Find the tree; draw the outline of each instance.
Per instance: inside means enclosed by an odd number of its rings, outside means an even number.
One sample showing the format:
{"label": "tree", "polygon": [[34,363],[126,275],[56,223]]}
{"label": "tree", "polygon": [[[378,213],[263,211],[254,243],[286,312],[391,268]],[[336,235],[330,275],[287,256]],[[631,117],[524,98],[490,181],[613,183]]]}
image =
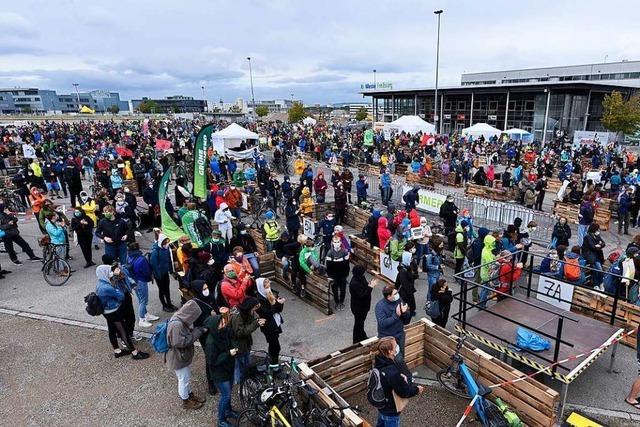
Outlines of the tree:
{"label": "tree", "polygon": [[255,107],[255,112],[259,117],[263,117],[269,114],[269,110],[267,106],[263,105],[262,105]]}
{"label": "tree", "polygon": [[158,113],[160,109],[155,101],[148,100],[144,100],[146,101],[143,101],[139,104],[138,109],[141,113],[147,114],[152,113]]}
{"label": "tree", "polygon": [[356,120],[361,121],[366,119],[368,114],[367,111],[367,109],[363,106],[364,107],[360,107],[355,116]]}
{"label": "tree", "polygon": [[28,114],[32,113],[32,109],[30,105],[23,105],[25,106],[21,107],[21,112],[27,114]]}
{"label": "tree", "polygon": [[295,123],[301,121],[306,116],[306,112],[302,104],[301,103],[296,101],[289,110],[288,113],[288,117],[289,123]]}
{"label": "tree", "polygon": [[109,113],[114,114],[114,115],[119,113],[120,109],[119,106],[115,105],[111,105],[107,110]]}
{"label": "tree", "polygon": [[605,128],[615,132],[621,132],[627,134],[634,134],[640,125],[640,95],[636,95],[625,101],[622,94],[617,91],[613,91],[612,93],[604,96],[603,103],[603,115],[602,122]]}
{"label": "tree", "polygon": [[237,105],[233,105],[229,108],[229,112],[234,113],[241,113],[242,111],[241,107],[240,107]]}

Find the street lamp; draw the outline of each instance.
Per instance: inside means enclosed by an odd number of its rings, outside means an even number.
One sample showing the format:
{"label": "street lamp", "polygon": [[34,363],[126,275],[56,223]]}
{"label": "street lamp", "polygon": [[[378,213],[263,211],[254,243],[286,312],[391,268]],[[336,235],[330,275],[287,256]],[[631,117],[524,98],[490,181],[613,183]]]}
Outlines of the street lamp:
{"label": "street lamp", "polygon": [[203,85],[201,86],[203,98],[204,102],[205,102],[204,107],[205,113],[208,110],[207,105],[206,95],[205,90],[205,86]]}
{"label": "street lamp", "polygon": [[436,133],[440,133],[440,122],[438,115],[438,83],[439,61],[439,51],[440,29],[441,15],[443,12],[443,10],[437,10],[433,13],[437,15],[438,22],[437,31],[436,61],[435,84],[435,98],[434,109],[434,118],[435,122]]}
{"label": "street lamp", "polygon": [[78,88],[79,84],[78,83],[74,83],[72,84],[74,87],[77,95],[77,99],[78,109],[80,108],[80,101]]}
{"label": "street lamp", "polygon": [[375,90],[377,89],[377,85],[376,74],[377,70],[375,69],[373,69],[373,81],[374,85],[373,89]]}
{"label": "street lamp", "polygon": [[252,74],[251,59],[251,57],[247,57],[248,63],[249,61],[250,80],[251,89],[252,103],[253,109],[255,114],[255,102],[254,91]]}

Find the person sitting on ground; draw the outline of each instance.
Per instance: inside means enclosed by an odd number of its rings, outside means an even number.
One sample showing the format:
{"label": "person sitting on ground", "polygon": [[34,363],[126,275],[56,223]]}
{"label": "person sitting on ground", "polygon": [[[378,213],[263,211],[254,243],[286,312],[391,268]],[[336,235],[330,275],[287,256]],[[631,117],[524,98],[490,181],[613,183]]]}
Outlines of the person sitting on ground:
{"label": "person sitting on ground", "polygon": [[560,267],[558,273],[558,277],[562,280],[578,284],[584,284],[586,277],[584,268],[586,265],[586,261],[580,254],[581,251],[579,246],[573,246],[570,251],[566,253],[564,258],[560,264]]}

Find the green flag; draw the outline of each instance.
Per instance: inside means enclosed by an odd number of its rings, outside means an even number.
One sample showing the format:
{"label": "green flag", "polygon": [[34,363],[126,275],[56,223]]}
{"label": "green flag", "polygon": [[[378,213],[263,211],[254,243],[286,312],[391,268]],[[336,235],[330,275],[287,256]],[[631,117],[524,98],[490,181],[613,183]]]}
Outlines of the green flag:
{"label": "green flag", "polygon": [[194,152],[193,192],[194,196],[204,199],[207,194],[207,174],[208,160],[207,153],[212,144],[211,141],[211,136],[213,132],[213,124],[209,124],[201,128],[197,136]]}
{"label": "green flag", "polygon": [[160,182],[158,193],[158,197],[160,205],[161,223],[161,231],[172,241],[178,240],[181,237],[185,235],[166,210],[166,202],[169,182],[172,171],[171,166],[164,174]]}
{"label": "green flag", "polygon": [[374,142],[373,143],[374,135],[374,131],[371,129],[367,129],[364,134],[364,145],[368,146],[372,146]]}

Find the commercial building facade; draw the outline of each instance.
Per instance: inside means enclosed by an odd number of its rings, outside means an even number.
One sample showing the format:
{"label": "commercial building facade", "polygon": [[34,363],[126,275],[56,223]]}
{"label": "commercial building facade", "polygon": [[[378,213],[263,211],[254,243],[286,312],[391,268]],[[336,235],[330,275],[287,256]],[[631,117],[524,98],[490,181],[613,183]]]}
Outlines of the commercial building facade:
{"label": "commercial building facade", "polygon": [[35,88],[9,88],[7,89],[0,89],[0,114],[31,113],[43,113],[47,112],[68,113],[78,112],[81,106],[86,106],[98,112],[108,112],[110,108],[115,105],[122,111],[128,110],[128,102],[120,100],[120,93],[100,90],[67,94],[58,94],[53,90],[47,90]]}
{"label": "commercial building facade", "polygon": [[[534,138],[542,141],[551,139],[556,131],[563,131],[571,136],[575,130],[604,131],[602,123],[602,102],[605,95],[615,91],[621,92],[625,97],[629,97],[640,90],[640,79],[600,80],[573,80],[573,74],[567,73],[563,76],[554,76],[552,80],[532,81],[540,69],[530,70],[517,70],[518,78],[527,79],[527,82],[510,82],[516,78],[508,72],[495,72],[504,77],[499,81],[489,73],[476,73],[463,76],[464,86],[438,88],[438,111],[442,133],[459,131],[476,123],[487,123],[500,129],[521,128],[534,134]],[[364,96],[372,96],[374,120],[379,121],[392,121],[403,115],[418,115],[433,123],[437,121],[435,117],[435,88],[395,90],[384,91],[374,90],[361,92]],[[640,62],[618,64],[631,64],[640,71]],[[625,70],[631,76],[636,71]],[[574,67],[557,67],[570,69]],[[620,73],[606,73],[615,75]]]}
{"label": "commercial building facade", "polygon": [[145,97],[144,98],[130,101],[135,112],[143,102],[154,102],[158,111],[154,111],[154,113],[165,113],[169,112],[182,113],[201,113],[206,111],[207,104],[205,100],[197,100],[192,97],[176,95],[160,99],[153,99]]}

